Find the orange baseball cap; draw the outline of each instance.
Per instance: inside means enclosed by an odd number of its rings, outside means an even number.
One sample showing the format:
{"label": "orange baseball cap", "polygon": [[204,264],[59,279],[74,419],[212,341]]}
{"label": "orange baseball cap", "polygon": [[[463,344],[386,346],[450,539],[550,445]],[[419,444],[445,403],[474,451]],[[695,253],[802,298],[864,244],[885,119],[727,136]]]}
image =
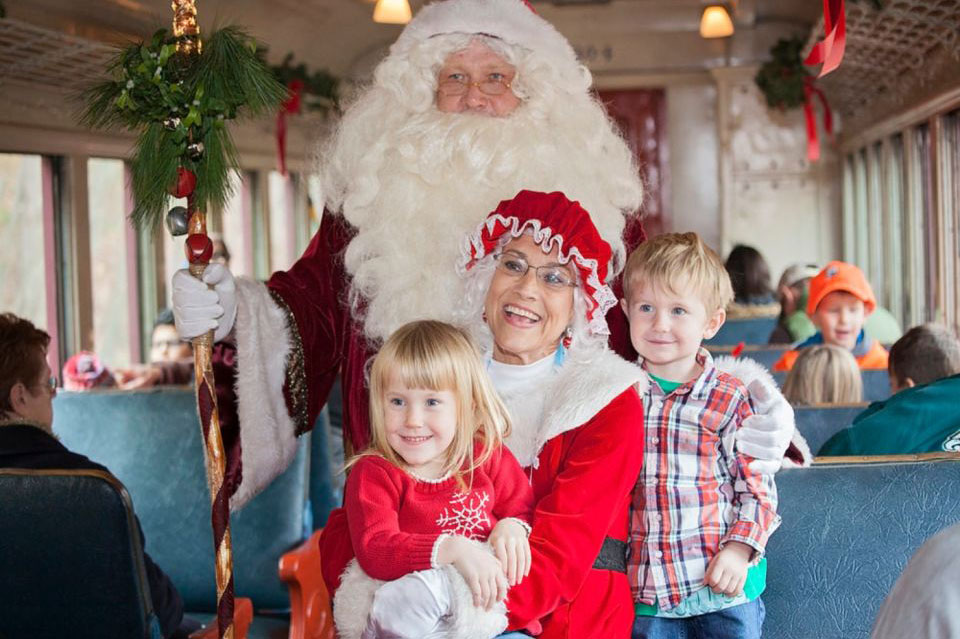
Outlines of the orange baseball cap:
{"label": "orange baseball cap", "polygon": [[861,270],[855,265],[839,261],[831,261],[810,281],[807,308],[807,315],[813,315],[821,301],[831,292],[840,291],[852,294],[864,303],[868,316],[876,308],[876,299],[869,283]]}

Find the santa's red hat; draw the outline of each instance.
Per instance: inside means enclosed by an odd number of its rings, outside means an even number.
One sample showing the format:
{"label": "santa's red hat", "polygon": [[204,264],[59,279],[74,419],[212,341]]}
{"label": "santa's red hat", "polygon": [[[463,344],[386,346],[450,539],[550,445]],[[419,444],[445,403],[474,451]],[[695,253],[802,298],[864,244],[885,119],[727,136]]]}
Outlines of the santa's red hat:
{"label": "santa's red hat", "polygon": [[578,74],[584,73],[573,49],[565,37],[558,32],[555,27],[538,15],[525,0],[441,0],[422,8],[405,28],[391,49],[391,55],[403,55],[416,44],[438,36],[459,34],[488,36],[531,50],[551,60],[553,64],[576,70]]}
{"label": "santa's red hat", "polygon": [[605,318],[606,312],[616,304],[616,298],[606,281],[612,253],[610,245],[601,237],[588,212],[576,201],[571,201],[561,192],[546,193],[524,190],[511,199],[503,201],[474,232],[467,236],[463,249],[462,267],[465,272],[483,258],[497,250],[502,241],[518,237],[529,229],[535,242],[547,253],[558,247],[560,263],[572,262],[577,269],[588,308],[586,319],[590,333],[604,335],[609,333]]}

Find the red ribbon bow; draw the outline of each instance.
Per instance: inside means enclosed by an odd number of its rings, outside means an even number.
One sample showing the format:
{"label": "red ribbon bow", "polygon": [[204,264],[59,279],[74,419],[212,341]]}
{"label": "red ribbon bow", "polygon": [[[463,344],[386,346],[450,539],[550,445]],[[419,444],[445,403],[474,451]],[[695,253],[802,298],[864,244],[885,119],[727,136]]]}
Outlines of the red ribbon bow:
{"label": "red ribbon bow", "polygon": [[803,63],[807,65],[823,64],[818,77],[822,77],[836,69],[840,64],[844,55],[846,34],[845,29],[845,11],[844,0],[824,0],[824,16],[825,38],[814,46]]}
{"label": "red ribbon bow", "polygon": [[297,79],[289,82],[287,86],[289,93],[288,99],[282,104],[277,116],[276,133],[278,162],[279,170],[282,175],[286,175],[286,135],[287,127],[286,118],[287,114],[299,113],[301,109],[301,99],[304,83],[302,80]]}
{"label": "red ribbon bow", "polygon": [[804,82],[804,112],[806,124],[807,146],[807,156],[809,161],[814,162],[820,159],[820,144],[813,104],[813,96],[819,98],[823,111],[823,124],[826,132],[832,139],[833,131],[832,114],[824,92],[815,85],[813,77],[805,77]]}

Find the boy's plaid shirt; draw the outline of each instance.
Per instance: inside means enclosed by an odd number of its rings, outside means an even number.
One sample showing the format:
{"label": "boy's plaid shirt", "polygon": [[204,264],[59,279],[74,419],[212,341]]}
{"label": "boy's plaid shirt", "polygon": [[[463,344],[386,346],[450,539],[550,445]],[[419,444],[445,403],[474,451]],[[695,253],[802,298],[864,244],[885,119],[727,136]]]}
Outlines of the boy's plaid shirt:
{"label": "boy's plaid shirt", "polygon": [[752,458],[734,451],[734,434],[745,418],[753,414],[746,389],[740,381],[716,369],[708,352],[701,348],[696,361],[704,368],[700,376],[666,395],[652,379],[644,398],[646,439],[644,467],[633,492],[628,557],[628,574],[635,601],[651,604],[658,600],[661,609],[671,609],[703,586],[705,573],[711,559],[726,542],[735,539],[756,549],[755,561],[759,560],[769,536],[781,522],[776,512],[777,496],[773,476],[753,472],[747,467]]}

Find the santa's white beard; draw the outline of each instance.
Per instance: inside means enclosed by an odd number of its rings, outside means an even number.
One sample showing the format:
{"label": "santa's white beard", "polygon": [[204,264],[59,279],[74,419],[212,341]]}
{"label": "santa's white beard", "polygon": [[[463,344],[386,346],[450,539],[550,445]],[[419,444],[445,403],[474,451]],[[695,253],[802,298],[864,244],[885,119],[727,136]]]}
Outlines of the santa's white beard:
{"label": "santa's white beard", "polygon": [[512,198],[519,190],[562,191],[570,198],[578,200],[591,214],[599,230],[622,259],[624,215],[639,205],[640,183],[628,151],[598,109],[583,109],[582,121],[559,124],[522,107],[507,119],[471,114],[444,114],[435,110],[410,116],[400,125],[384,131],[375,144],[365,147],[365,154],[339,164],[353,167],[343,194],[342,214],[359,231],[346,250],[345,265],[352,278],[351,295],[355,313],[362,311],[365,335],[379,342],[404,323],[419,319],[453,320],[455,310],[462,301],[463,282],[456,272],[463,240],[502,200]]}

